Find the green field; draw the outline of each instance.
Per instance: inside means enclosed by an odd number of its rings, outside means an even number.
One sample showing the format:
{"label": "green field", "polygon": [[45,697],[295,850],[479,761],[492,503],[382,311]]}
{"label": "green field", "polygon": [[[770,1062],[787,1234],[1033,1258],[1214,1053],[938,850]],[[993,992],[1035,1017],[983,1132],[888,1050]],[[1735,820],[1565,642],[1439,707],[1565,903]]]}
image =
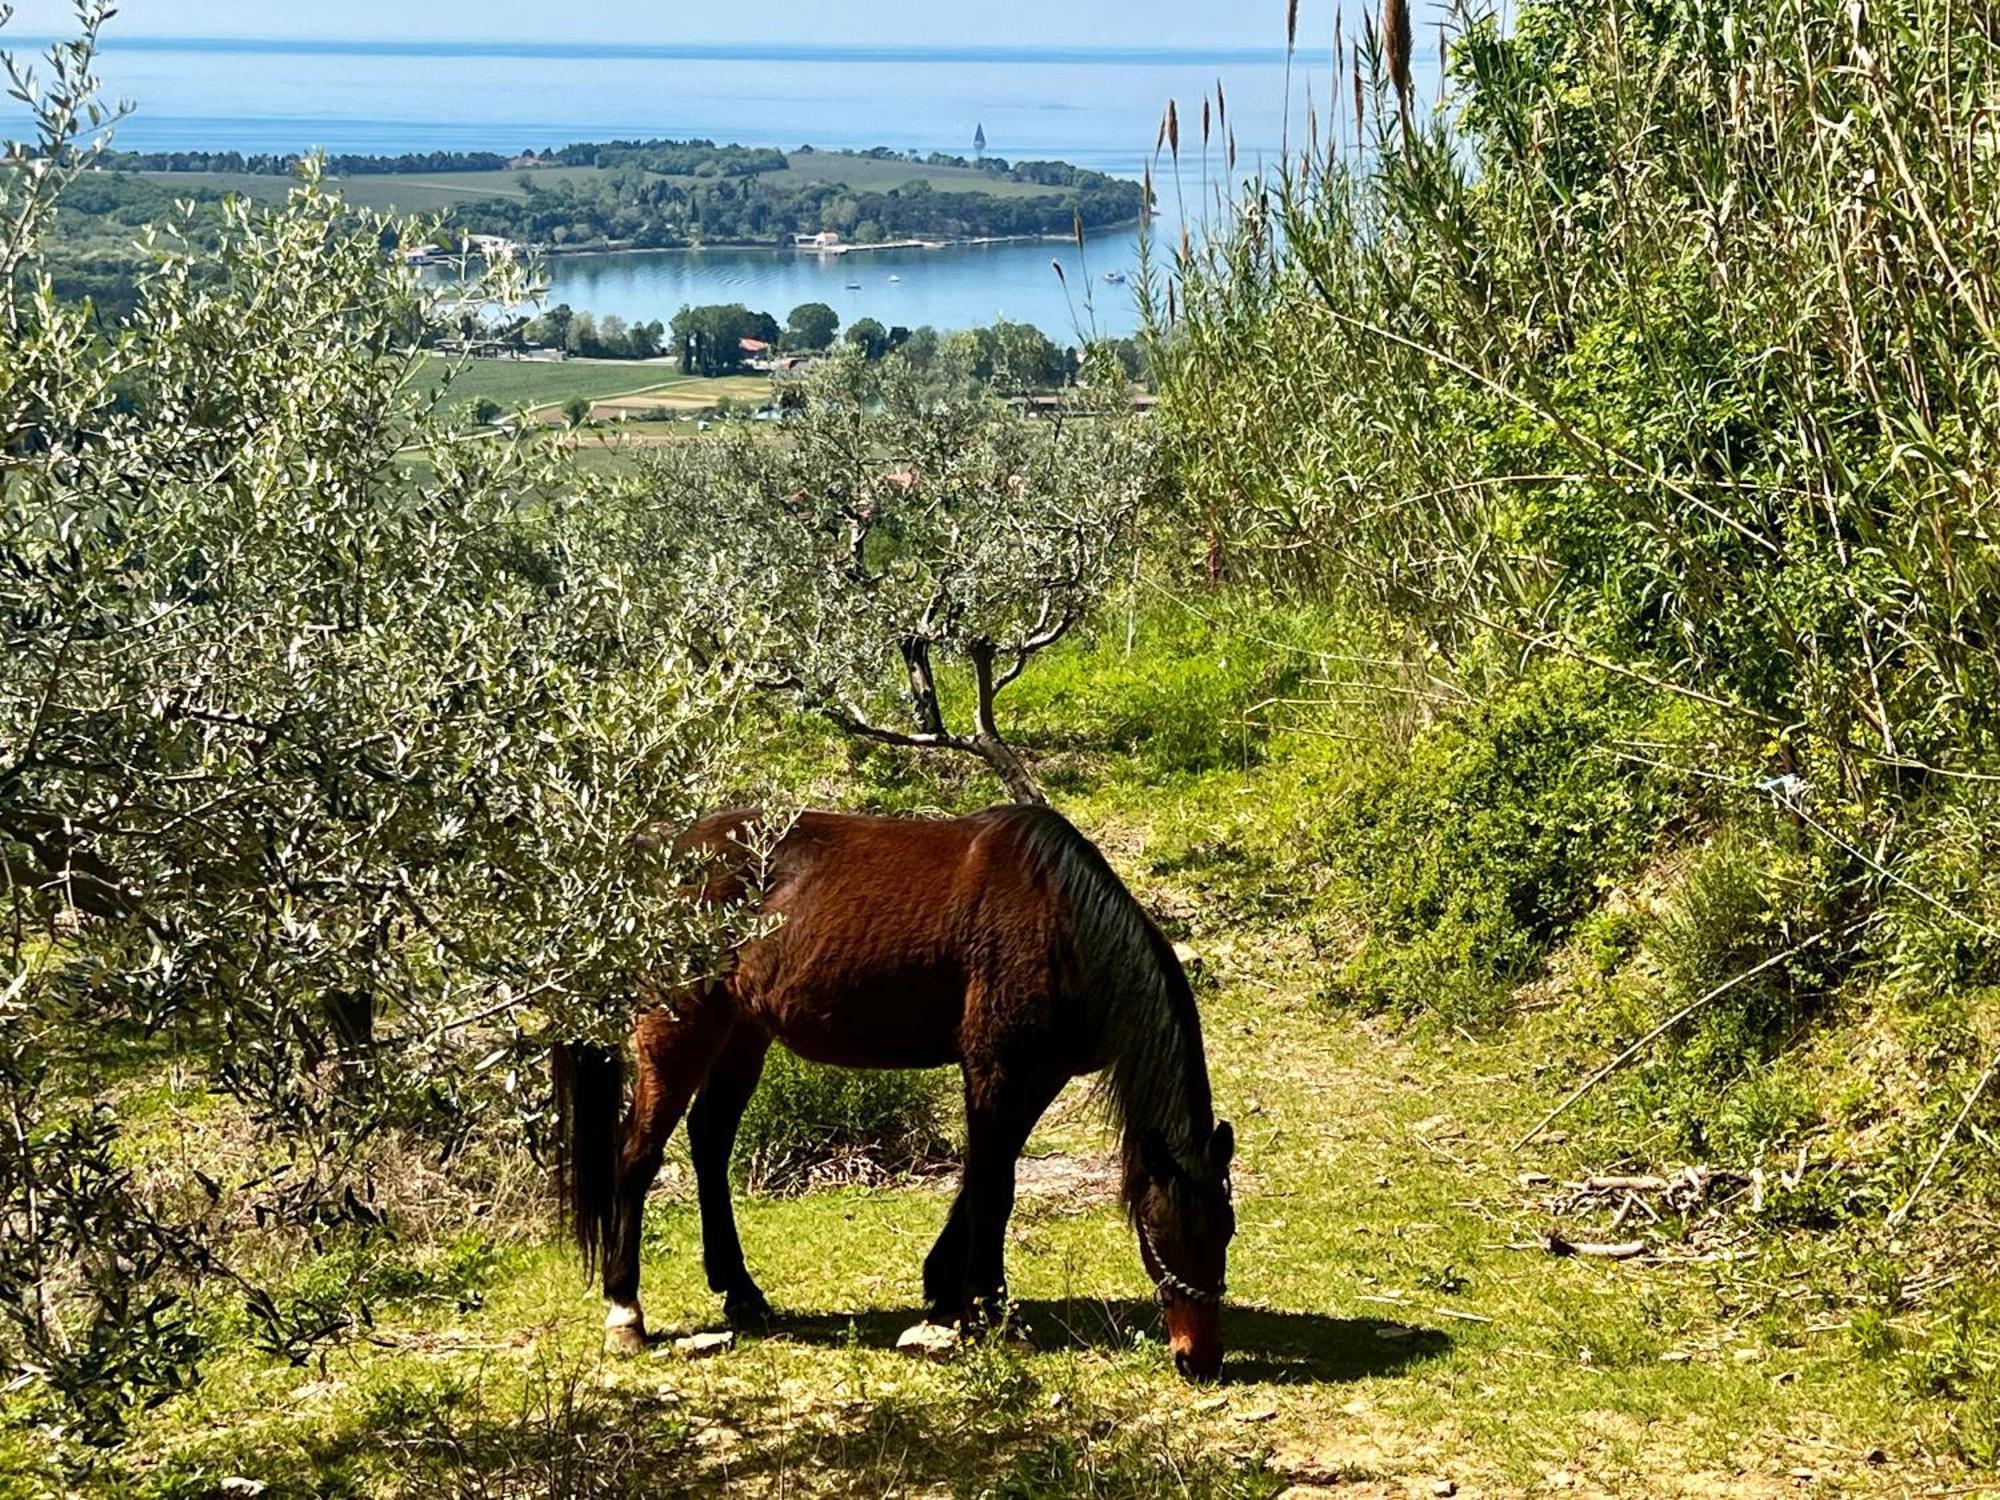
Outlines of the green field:
{"label": "green field", "polygon": [[833,182],[864,192],[886,192],[922,179],[941,192],[980,192],[997,197],[1019,198],[1050,194],[1059,190],[1029,183],[1011,182],[972,168],[922,166],[914,163],[831,153],[790,153],[790,171],[795,177]]}
{"label": "green field", "polygon": [[[426,213],[447,209],[466,202],[494,198],[522,199],[527,194],[520,184],[521,173],[506,170],[485,172],[369,175],[326,179],[355,207],[385,212]],[[233,194],[266,202],[280,201],[294,185],[291,177],[245,172],[161,171],[136,174],[163,186]],[[564,179],[592,177],[597,169],[589,168],[545,169],[534,174],[537,182],[549,186]]]}
{"label": "green field", "polygon": [[[327,179],[351,203],[361,209],[410,214],[435,213],[484,198],[524,199],[524,177],[544,188],[597,176],[598,168],[567,167],[454,173],[382,174]],[[914,163],[823,152],[791,153],[789,172],[800,178],[838,183],[860,191],[885,192],[923,179],[938,191],[977,192],[1004,198],[1032,197],[1058,191],[1033,184],[1008,181],[972,168],[918,166]],[[245,172],[148,172],[137,174],[165,187],[231,193],[267,202],[280,201],[293,185],[291,178]]]}
{"label": "green field", "polygon": [[434,357],[427,361],[425,379],[437,380],[452,372],[447,403],[456,408],[489,398],[508,410],[559,405],[578,395],[595,400],[642,394],[668,394],[716,400],[758,400],[770,393],[769,378],[753,375],[708,379],[680,374],[674,365],[618,361],[572,360],[561,362],[498,360],[448,361]]}

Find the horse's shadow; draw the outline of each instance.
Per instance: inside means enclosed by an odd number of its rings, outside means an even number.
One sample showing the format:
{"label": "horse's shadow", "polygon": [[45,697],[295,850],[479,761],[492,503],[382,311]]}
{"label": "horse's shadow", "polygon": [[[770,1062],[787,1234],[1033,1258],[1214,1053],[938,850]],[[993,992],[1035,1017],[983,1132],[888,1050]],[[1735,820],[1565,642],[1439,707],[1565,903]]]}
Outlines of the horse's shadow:
{"label": "horse's shadow", "polygon": [[[1440,1331],[1367,1318],[1340,1318],[1307,1313],[1231,1307],[1224,1313],[1224,1334],[1228,1349],[1221,1379],[1225,1383],[1336,1383],[1391,1373],[1446,1352],[1452,1340]],[[1130,1349],[1138,1337],[1159,1337],[1159,1315],[1151,1303],[1128,1299],[1017,1300],[1010,1305],[1010,1325],[1037,1351]],[[777,1314],[763,1336],[813,1345],[892,1347],[903,1331],[924,1319],[922,1310],[876,1308],[853,1313]]]}

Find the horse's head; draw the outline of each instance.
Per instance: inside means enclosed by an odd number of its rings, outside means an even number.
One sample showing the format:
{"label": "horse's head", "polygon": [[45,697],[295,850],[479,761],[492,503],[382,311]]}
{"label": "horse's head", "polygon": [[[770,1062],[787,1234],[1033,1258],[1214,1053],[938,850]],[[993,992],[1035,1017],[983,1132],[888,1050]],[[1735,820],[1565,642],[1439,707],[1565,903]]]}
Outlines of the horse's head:
{"label": "horse's head", "polygon": [[1228,1174],[1234,1150],[1233,1130],[1227,1121],[1219,1123],[1194,1157],[1176,1150],[1155,1130],[1141,1137],[1140,1164],[1144,1179],[1130,1201],[1145,1269],[1155,1282],[1175,1367],[1190,1379],[1212,1379],[1219,1373],[1223,1354],[1219,1312],[1224,1291],[1227,1247],[1236,1229]]}

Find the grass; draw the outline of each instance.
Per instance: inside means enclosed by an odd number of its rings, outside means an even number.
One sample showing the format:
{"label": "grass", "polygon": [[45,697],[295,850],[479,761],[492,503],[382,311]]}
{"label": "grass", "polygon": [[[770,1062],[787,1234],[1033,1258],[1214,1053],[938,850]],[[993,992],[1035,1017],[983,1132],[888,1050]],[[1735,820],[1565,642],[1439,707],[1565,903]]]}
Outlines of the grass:
{"label": "grass", "polygon": [[[645,1302],[658,1339],[646,1358],[608,1362],[598,1350],[599,1305],[563,1248],[521,1207],[397,1250],[368,1338],[303,1370],[240,1349],[217,1361],[202,1389],[142,1417],[129,1451],[86,1486],[137,1497],[204,1495],[229,1474],[269,1483],[271,1495],[564,1494],[1273,1496],[1430,1494],[1789,1495],[1964,1493],[1980,1476],[1951,1455],[1960,1398],[1984,1379],[1986,1313],[1884,1295],[1883,1247],[1779,1220],[1760,1236],[1674,1218],[1636,1231],[1560,1187],[1589,1173],[1667,1161],[1607,1129],[1608,1091],[1526,1152],[1512,1145],[1609,1045],[1603,923],[1564,950],[1526,1014],[1498,1032],[1471,1034],[1328,1009],[1319,922],[1339,883],[1314,884],[1312,830],[1369,781],[1351,743],[1261,726],[1258,711],[1297,631],[1336,640],[1339,622],[1273,615],[1218,627],[1142,612],[1131,658],[1113,628],[1030,670],[1010,715],[1070,811],[1192,955],[1218,1101],[1240,1139],[1227,1375],[1216,1389],[1188,1388],[1170,1372],[1131,1234],[1109,1192],[1107,1144],[1079,1085],[1061,1099],[1028,1146],[1008,1270],[1029,1347],[992,1343],[935,1366],[897,1355],[893,1340],[919,1314],[919,1264],[946,1211],[948,1178],[738,1199],[748,1261],[782,1314],[768,1334],[696,1363],[672,1339],[718,1325],[701,1270],[690,1177],[679,1141],[645,1223]],[[991,791],[965,764],[854,747],[791,724],[768,740],[767,775],[806,800],[879,807],[977,806]],[[1238,730],[1204,746],[1176,732],[1164,755],[1121,723],[1203,659],[1221,679],[1205,711]],[[1574,1243],[1639,1233],[1659,1254],[1627,1264],[1546,1253],[1552,1227]],[[146,1139],[165,1130],[199,1153],[210,1128],[163,1110]],[[1052,742],[1067,706],[1087,702],[1093,734]],[[1918,1322],[1936,1317],[1943,1333],[1919,1346]]]}
{"label": "grass", "polygon": [[[765,376],[745,375],[705,378],[680,374],[673,365],[623,361],[566,360],[562,362],[519,360],[450,361],[454,374],[447,399],[453,407],[469,406],[481,400],[493,400],[509,413],[524,405],[532,409],[557,408],[576,395],[604,403],[625,397],[657,396],[665,406],[706,407],[721,399],[761,401],[770,395],[770,380]],[[428,364],[426,378],[441,379],[448,362],[434,358]]]}
{"label": "grass", "polygon": [[[684,1174],[651,1206],[645,1298],[662,1342],[649,1359],[606,1365],[595,1351],[597,1308],[562,1252],[537,1249],[503,1261],[472,1312],[379,1318],[373,1341],[317,1370],[292,1371],[244,1356],[217,1372],[200,1395],[149,1418],[139,1438],[160,1495],[201,1471],[335,1493],[402,1493],[403,1466],[451,1452],[455,1475],[504,1462],[494,1412],[546,1420],[549,1392],[568,1390],[589,1409],[584,1440],[608,1457],[638,1444],[649,1471],[726,1493],[1149,1494],[1171,1474],[1198,1492],[1248,1496],[1345,1475],[1356,1494],[1397,1494],[1448,1479],[1468,1493],[1525,1493],[1565,1474],[1586,1493],[1798,1493],[1801,1468],[1819,1493],[1906,1485],[1928,1477],[1923,1412],[1899,1405],[1839,1332],[1808,1332],[1805,1318],[1765,1312],[1752,1275],[1714,1267],[1608,1265],[1505,1248],[1537,1239],[1546,1217],[1514,1175],[1527,1166],[1575,1170],[1561,1150],[1517,1162],[1506,1149],[1543,1099],[1519,1078],[1518,1046],[1418,1045],[1380,1025],[1327,1025],[1294,952],[1222,930],[1194,933],[1213,987],[1204,998],[1213,1069],[1242,1140],[1229,1380],[1214,1393],[1186,1388],[1168,1370],[1129,1233],[1101,1195],[1023,1191],[1009,1273],[1035,1352],[995,1349],[943,1369],[913,1364],[889,1348],[919,1307],[918,1264],[947,1202],[935,1184],[745,1200],[741,1223],[750,1261],[784,1314],[773,1333],[699,1365],[674,1353],[671,1337],[715,1324]],[[1030,1156],[1102,1150],[1086,1111],[1069,1098],[1030,1145]],[[1184,809],[1167,800],[1156,822],[1098,829],[1128,871]],[[1152,896],[1172,908],[1186,895],[1155,883]]]}

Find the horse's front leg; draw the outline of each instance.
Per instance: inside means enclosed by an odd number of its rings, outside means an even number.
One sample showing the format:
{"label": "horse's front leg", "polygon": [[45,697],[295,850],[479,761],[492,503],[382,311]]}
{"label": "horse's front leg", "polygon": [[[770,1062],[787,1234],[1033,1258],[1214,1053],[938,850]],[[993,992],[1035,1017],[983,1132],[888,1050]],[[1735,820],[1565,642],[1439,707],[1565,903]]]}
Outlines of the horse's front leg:
{"label": "horse's front leg", "polygon": [[628,1354],[643,1349],[647,1333],[639,1297],[640,1249],[645,1199],[660,1167],[667,1141],[705,1076],[728,1027],[718,1007],[691,998],[652,1012],[641,1019],[635,1035],[637,1068],[634,1091],[618,1161],[612,1233],[604,1250],[603,1287],[608,1306],[605,1324],[607,1348]]}
{"label": "horse's front leg", "polygon": [[1014,1205],[1016,1165],[1035,1124],[1061,1087],[1061,1078],[1019,1077],[967,1065],[967,1142],[962,1196],[965,1210],[965,1251],[963,1303],[969,1325],[978,1326],[999,1318],[1006,1300],[1004,1260],[1006,1228]]}
{"label": "horse's front leg", "polygon": [[966,1210],[967,1196],[962,1180],[960,1191],[955,1195],[944,1227],[923,1265],[923,1284],[928,1320],[940,1325],[954,1322],[962,1315],[967,1271]]}

